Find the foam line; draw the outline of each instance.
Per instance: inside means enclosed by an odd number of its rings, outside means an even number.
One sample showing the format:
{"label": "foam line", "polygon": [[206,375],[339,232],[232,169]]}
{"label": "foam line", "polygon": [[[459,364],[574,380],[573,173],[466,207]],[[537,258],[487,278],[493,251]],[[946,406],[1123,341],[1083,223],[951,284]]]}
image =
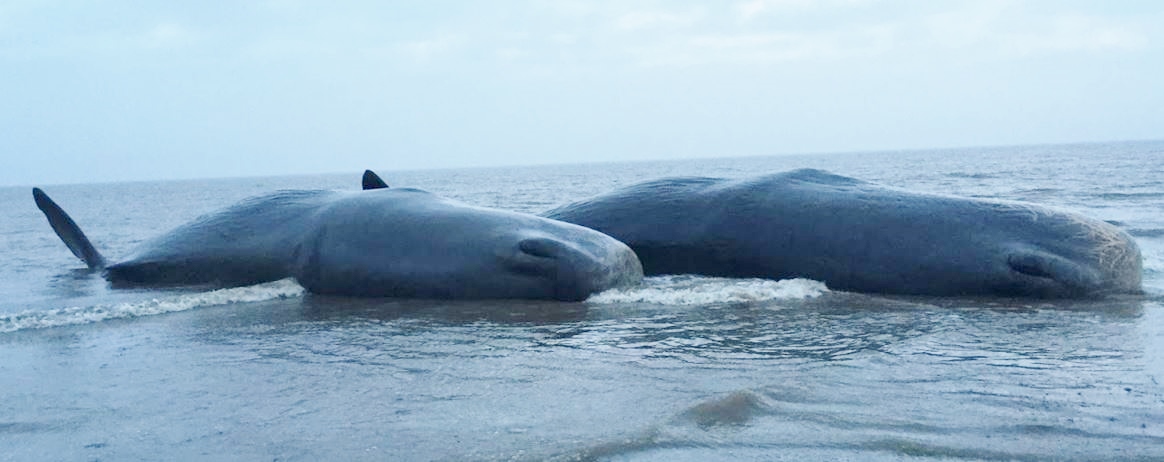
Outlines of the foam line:
{"label": "foam line", "polygon": [[305,290],[290,278],[278,281],[250,286],[215,290],[207,292],[181,295],[173,297],[112,305],[98,305],[86,307],[72,307],[49,310],[31,310],[9,315],[0,315],[0,333],[23,330],[95,323],[108,320],[146,316],[190,310],[195,308],[262,301],[301,296]]}

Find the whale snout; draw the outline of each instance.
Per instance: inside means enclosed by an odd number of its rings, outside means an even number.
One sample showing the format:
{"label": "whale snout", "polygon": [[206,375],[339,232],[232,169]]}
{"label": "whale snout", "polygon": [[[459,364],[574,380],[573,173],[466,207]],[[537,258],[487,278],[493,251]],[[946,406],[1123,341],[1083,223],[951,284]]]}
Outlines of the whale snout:
{"label": "whale snout", "polygon": [[1061,239],[1052,243],[1032,244],[1013,244],[1006,247],[1006,265],[1012,275],[1014,295],[1031,296],[1043,298],[1095,298],[1113,294],[1136,293],[1141,291],[1142,256],[1137,244],[1130,236],[1116,229],[1092,224],[1091,233],[1072,239]]}
{"label": "whale snout", "polygon": [[630,248],[612,238],[594,243],[565,241],[548,237],[539,236],[521,239],[516,246],[519,253],[508,266],[517,273],[542,279],[550,285],[554,298],[569,301],[582,301],[592,294],[616,287],[631,285],[641,281],[642,269],[638,258]]}

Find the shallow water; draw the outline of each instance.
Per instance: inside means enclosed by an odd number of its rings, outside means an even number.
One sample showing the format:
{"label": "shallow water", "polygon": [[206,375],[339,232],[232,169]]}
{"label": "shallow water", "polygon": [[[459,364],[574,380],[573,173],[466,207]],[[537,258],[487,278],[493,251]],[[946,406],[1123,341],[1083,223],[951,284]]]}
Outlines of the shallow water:
{"label": "shallow water", "polygon": [[[50,231],[25,188],[0,189],[0,237],[9,263],[0,274],[0,448],[0,460],[133,460],[182,459],[241,460],[807,460],[1157,460],[1164,455],[1164,180],[1164,143],[1154,142],[472,170],[380,173],[391,185],[418,187],[473,203],[534,212],[635,181],[669,175],[740,176],[809,166],[916,190],[1032,201],[1067,208],[1117,223],[1135,235],[1145,254],[1145,296],[1086,302],[874,296],[830,291],[818,281],[735,280],[681,276],[650,278],[642,288],[599,294],[585,303],[366,300],[305,295],[291,280],[223,291],[161,290],[114,291],[85,271]],[[45,187],[110,257],[122,255],[143,239],[244,197],[280,188],[358,188],[359,171],[350,175]]]}

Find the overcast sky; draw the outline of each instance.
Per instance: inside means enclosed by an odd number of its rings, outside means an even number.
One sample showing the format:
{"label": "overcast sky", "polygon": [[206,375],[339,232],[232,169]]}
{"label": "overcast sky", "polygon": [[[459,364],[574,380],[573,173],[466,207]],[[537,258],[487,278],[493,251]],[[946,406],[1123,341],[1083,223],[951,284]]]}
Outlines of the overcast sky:
{"label": "overcast sky", "polygon": [[207,1],[187,2],[2,0],[0,8],[0,185],[14,185],[354,171],[704,157],[1164,138],[1164,1],[881,1],[877,0],[607,1]]}

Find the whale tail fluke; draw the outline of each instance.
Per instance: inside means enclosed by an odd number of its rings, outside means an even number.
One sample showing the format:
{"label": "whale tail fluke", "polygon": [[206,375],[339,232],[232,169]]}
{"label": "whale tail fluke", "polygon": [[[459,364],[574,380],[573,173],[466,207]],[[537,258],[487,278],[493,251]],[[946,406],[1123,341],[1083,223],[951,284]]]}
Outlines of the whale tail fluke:
{"label": "whale tail fluke", "polygon": [[105,268],[105,260],[81,230],[65,211],[58,206],[52,199],[39,188],[33,188],[33,194],[36,205],[45,215],[54,231],[72,252],[76,256],[85,262],[91,270],[99,270]]}
{"label": "whale tail fluke", "polygon": [[370,170],[366,170],[363,175],[362,180],[362,189],[364,190],[388,188],[389,187],[377,174]]}

